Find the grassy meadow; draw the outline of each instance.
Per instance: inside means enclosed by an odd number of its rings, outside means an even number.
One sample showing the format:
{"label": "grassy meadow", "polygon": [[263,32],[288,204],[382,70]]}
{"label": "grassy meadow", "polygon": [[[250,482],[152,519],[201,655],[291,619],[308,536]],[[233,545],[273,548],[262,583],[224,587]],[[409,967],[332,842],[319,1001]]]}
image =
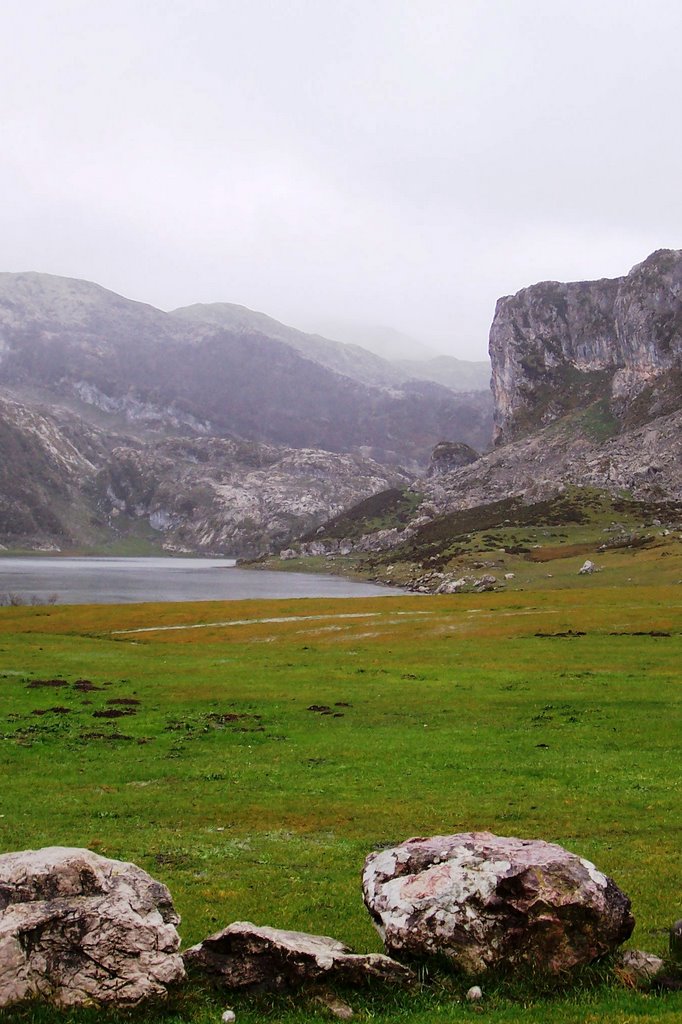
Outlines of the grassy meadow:
{"label": "grassy meadow", "polygon": [[[681,915],[682,782],[680,773],[682,589],[667,571],[667,582],[607,586],[607,573],[580,579],[579,586],[443,597],[389,596],[384,598],[0,609],[0,759],[0,844],[3,852],[54,844],[82,846],[139,864],[171,887],[186,946],[235,920],[330,934],[362,951],[382,948],[361,899],[360,872],[367,852],[415,835],[478,829],[555,841],[592,860],[630,895],[637,924],[630,946],[664,954],[669,924]],[[350,996],[358,1021],[434,1024],[467,1020],[623,1024],[682,1020],[682,994],[646,995],[621,988],[599,968],[573,984],[489,981],[482,1005],[465,1003],[466,980],[441,976],[416,994],[370,991]],[[323,1021],[329,1013],[302,998],[235,997],[195,988],[150,1011],[128,1014],[69,1012],[69,1022],[131,1020],[209,1024],[229,1004],[240,1021]],[[67,1016],[46,1008],[26,1007],[4,1012],[6,1021],[54,1024]]]}

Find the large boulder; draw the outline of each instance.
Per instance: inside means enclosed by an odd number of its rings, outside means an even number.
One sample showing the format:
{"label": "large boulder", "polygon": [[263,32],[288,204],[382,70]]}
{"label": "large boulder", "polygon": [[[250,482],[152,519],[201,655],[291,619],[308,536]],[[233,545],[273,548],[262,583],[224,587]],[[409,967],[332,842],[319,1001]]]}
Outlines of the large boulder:
{"label": "large boulder", "polygon": [[227,988],[271,990],[295,988],[307,983],[338,983],[352,986],[363,985],[370,980],[405,985],[414,980],[411,970],[381,954],[355,954],[345,945],[330,937],[258,926],[248,922],[236,922],[221,931],[212,935],[183,954],[186,964],[206,974]]}
{"label": "large boulder", "polygon": [[54,847],[0,855],[0,1008],[29,999],[41,999],[63,1007],[93,1004],[136,1005],[147,999],[165,997],[167,985],[184,979],[184,966],[178,951],[180,941],[175,925],[179,923],[168,889],[135,865],[105,858],[85,849]]}
{"label": "large boulder", "polygon": [[427,838],[413,838],[396,847],[371,854],[366,860],[363,876],[364,900],[389,954],[402,958],[444,957],[470,975],[490,969],[523,966],[537,971],[560,972],[591,961],[613,950],[628,938],[634,926],[629,900],[608,877],[597,870],[593,864],[550,842],[499,837],[485,831]]}

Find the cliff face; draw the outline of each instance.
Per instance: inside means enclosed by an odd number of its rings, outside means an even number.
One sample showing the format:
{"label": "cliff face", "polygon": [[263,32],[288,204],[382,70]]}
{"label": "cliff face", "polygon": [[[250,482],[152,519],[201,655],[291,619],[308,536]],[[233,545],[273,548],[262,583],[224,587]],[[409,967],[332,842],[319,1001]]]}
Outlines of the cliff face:
{"label": "cliff face", "polygon": [[596,401],[604,400],[618,423],[625,423],[636,402],[640,421],[673,409],[678,400],[677,387],[682,360],[682,251],[659,250],[621,279],[565,284],[545,281],[498,301],[490,335],[496,443],[504,443]]}

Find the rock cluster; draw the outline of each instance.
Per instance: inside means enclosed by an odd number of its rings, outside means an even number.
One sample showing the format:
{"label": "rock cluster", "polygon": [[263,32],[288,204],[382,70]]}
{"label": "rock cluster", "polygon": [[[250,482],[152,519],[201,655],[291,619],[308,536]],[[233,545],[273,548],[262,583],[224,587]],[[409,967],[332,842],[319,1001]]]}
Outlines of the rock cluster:
{"label": "rock cluster", "polygon": [[[235,922],[179,955],[178,919],[167,888],[134,865],[104,858],[86,850],[57,847],[0,856],[0,1009],[34,998],[66,1008],[89,1004],[130,1006],[165,997],[170,986],[185,980],[185,964],[192,974],[202,974],[229,991],[304,991],[340,1019],[352,1018],[352,1009],[334,993],[334,986],[363,987],[369,982],[408,987],[417,980],[405,960],[447,959],[468,976],[499,968],[562,974],[614,951],[630,934],[634,925],[628,897],[591,863],[554,844],[480,832],[412,839],[368,856],[362,877],[365,903],[389,954],[356,954],[335,938]],[[630,987],[677,987],[679,975],[664,976],[664,961],[640,950],[624,953],[616,965],[616,977]],[[680,922],[671,931],[671,961],[676,962]],[[481,987],[474,985],[465,996],[470,1002],[482,999]],[[234,1011],[227,1009],[222,1019],[234,1021]]]}

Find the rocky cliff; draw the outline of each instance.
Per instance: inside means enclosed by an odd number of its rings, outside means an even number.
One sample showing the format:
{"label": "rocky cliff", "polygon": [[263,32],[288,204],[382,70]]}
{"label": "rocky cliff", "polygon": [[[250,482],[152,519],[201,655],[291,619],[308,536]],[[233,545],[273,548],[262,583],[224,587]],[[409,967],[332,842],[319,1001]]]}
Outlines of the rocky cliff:
{"label": "rocky cliff", "polygon": [[659,250],[621,279],[565,284],[552,281],[534,285],[498,301],[490,335],[496,443],[505,443],[599,400],[605,402],[614,418],[614,430],[640,424],[655,416],[671,412],[678,406],[682,365],[682,251]]}
{"label": "rocky cliff", "polygon": [[[595,489],[621,498],[624,494],[648,506],[682,501],[682,251],[659,250],[621,279],[571,284],[541,283],[499,300],[490,334],[497,446],[481,458],[465,444],[443,443],[434,448],[430,469],[412,484],[412,493],[420,496],[407,515],[379,530],[340,534],[335,520],[317,533],[315,545],[335,551],[380,551],[405,545],[418,531],[433,524],[444,545],[448,538],[447,517],[455,512],[514,501],[527,504],[550,501],[570,488]],[[350,509],[342,522],[352,525],[357,518]],[[381,506],[381,495],[372,504]]]}

